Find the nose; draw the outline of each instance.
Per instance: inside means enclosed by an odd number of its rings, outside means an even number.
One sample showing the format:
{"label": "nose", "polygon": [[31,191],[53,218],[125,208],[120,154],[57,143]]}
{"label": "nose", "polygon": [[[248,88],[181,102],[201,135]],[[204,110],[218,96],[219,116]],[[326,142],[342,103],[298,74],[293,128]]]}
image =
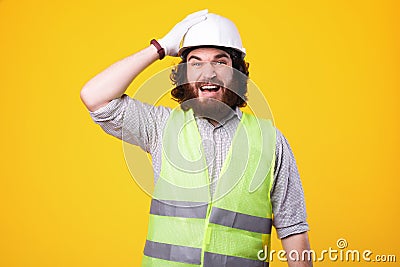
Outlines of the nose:
{"label": "nose", "polygon": [[209,62],[205,64],[204,65],[202,72],[203,79],[210,80],[216,77],[216,74],[214,66],[212,63],[213,62]]}

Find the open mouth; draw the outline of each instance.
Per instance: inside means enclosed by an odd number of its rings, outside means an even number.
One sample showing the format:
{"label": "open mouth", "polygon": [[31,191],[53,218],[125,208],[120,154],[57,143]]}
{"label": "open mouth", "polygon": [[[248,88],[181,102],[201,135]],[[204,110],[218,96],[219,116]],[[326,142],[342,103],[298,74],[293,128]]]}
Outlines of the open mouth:
{"label": "open mouth", "polygon": [[202,92],[206,91],[211,92],[217,92],[221,87],[222,86],[211,84],[205,84],[199,87],[199,88]]}

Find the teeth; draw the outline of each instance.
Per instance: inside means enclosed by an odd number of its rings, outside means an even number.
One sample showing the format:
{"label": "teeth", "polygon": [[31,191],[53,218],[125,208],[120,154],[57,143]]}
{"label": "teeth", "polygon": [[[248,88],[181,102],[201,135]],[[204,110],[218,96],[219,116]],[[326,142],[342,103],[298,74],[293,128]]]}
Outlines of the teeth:
{"label": "teeth", "polygon": [[216,90],[220,87],[219,86],[211,85],[203,85],[205,86],[201,86],[200,89],[203,90]]}

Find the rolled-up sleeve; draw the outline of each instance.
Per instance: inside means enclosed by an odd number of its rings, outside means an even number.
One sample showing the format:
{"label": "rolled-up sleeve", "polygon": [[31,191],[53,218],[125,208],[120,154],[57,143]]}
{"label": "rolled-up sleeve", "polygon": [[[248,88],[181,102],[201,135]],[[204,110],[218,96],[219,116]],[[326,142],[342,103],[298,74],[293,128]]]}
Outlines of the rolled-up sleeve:
{"label": "rolled-up sleeve", "polygon": [[104,106],[95,111],[89,113],[95,123],[97,123],[106,133],[111,135],[131,144],[140,146],[144,151],[151,153],[157,145],[161,137],[162,129],[170,113],[170,109],[166,107],[150,105],[131,98],[125,94],[120,97],[121,98],[114,99]]}
{"label": "rolled-up sleeve", "polygon": [[310,229],[306,220],[306,210],[303,190],[296,163],[293,153],[287,140],[279,130],[277,130],[276,158],[274,178],[273,187],[271,193],[271,198],[274,216],[273,223],[280,239],[287,237],[291,235],[305,232]]}
{"label": "rolled-up sleeve", "polygon": [[122,97],[114,99],[104,106],[92,112],[89,112],[91,117],[95,123],[97,123],[106,133],[116,137],[122,140],[122,129],[124,114],[130,98],[124,95]]}

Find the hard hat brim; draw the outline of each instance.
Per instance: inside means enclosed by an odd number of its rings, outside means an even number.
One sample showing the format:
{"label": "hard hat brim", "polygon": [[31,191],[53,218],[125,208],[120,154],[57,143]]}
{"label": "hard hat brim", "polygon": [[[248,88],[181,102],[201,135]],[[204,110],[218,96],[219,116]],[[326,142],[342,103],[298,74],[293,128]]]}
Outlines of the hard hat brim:
{"label": "hard hat brim", "polygon": [[246,54],[244,48],[240,49],[239,48],[222,46],[212,45],[198,45],[200,46],[195,46],[183,47],[179,50],[178,55],[181,59],[183,59],[192,51],[199,48],[214,48],[223,50],[229,53],[230,50],[233,50],[237,52],[243,60]]}

